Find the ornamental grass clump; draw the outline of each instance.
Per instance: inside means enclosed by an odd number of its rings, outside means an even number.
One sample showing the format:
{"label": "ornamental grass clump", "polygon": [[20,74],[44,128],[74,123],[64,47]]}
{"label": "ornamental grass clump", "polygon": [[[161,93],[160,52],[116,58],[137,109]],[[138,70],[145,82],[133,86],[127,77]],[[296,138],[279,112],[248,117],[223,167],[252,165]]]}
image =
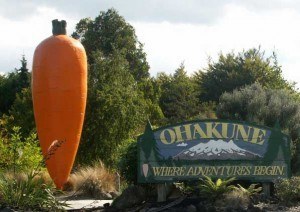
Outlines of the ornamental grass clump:
{"label": "ornamental grass clump", "polygon": [[245,210],[248,206],[253,200],[253,197],[261,192],[262,188],[263,187],[258,186],[258,184],[252,184],[247,188],[244,187],[239,184],[236,185],[239,187],[236,187],[228,192],[224,193],[224,198],[220,199],[219,204],[220,205],[224,206],[229,207],[235,210],[239,210],[240,209]]}
{"label": "ornamental grass clump", "polygon": [[6,206],[11,207],[20,210],[58,210],[63,209],[64,206],[68,206],[64,203],[59,201],[55,198],[54,193],[57,192],[53,186],[53,184],[45,182],[43,177],[38,176],[38,173],[34,171],[30,173],[19,172],[21,173],[9,172],[0,174],[0,206]]}
{"label": "ornamental grass clump", "polygon": [[73,191],[78,192],[78,194],[87,195],[96,198],[107,198],[107,194],[114,192],[116,192],[116,176],[106,168],[102,162],[98,161],[93,164],[92,166],[82,167],[70,175],[68,182],[65,189]]}
{"label": "ornamental grass clump", "polygon": [[230,191],[225,193],[224,192],[223,198],[216,201],[216,205],[220,205],[225,207],[229,207],[235,210],[244,209],[246,209],[251,201],[249,196],[246,193],[239,189],[234,189]]}

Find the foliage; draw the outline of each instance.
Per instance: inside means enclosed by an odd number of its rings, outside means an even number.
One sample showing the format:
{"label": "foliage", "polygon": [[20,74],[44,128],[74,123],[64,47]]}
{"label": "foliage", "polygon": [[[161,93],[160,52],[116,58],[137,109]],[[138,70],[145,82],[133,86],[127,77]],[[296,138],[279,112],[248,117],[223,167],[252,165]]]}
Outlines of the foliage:
{"label": "foliage", "polygon": [[128,139],[140,124],[146,120],[145,107],[145,103],[137,89],[137,85],[128,70],[128,64],[123,55],[117,52],[107,57],[98,51],[94,56],[94,64],[89,72],[89,85],[85,124],[84,124],[82,137],[77,159],[82,163],[87,163],[99,159],[105,163],[114,166],[114,153],[119,144],[124,140]]}
{"label": "foliage", "polygon": [[147,115],[148,113],[148,119],[154,124],[161,124],[161,121],[164,117],[164,115],[160,106],[159,107],[159,103],[161,96],[161,88],[159,83],[156,79],[152,77],[152,78],[143,79],[142,81],[138,83],[139,90],[144,99],[145,103],[145,110]]}
{"label": "foliage", "polygon": [[122,52],[124,57],[128,63],[130,72],[134,77],[135,81],[141,81],[141,80],[149,77],[149,66],[146,60],[146,55],[143,51],[143,46],[138,40],[134,28],[130,24],[126,22],[124,18],[118,14],[118,12],[114,9],[109,9],[106,11],[101,11],[99,15],[94,20],[87,18],[80,20],[76,27],[76,30],[73,34],[73,36],[79,36],[86,50],[90,66],[95,62],[93,55],[96,51],[100,50],[104,56],[108,56],[116,51]]}
{"label": "foliage", "polygon": [[131,141],[127,142],[127,146],[123,147],[123,150],[119,149],[119,150],[121,153],[121,155],[119,159],[119,166],[118,166],[121,176],[125,179],[128,184],[137,184],[137,142],[133,140],[129,140]]}
{"label": "foliage", "polygon": [[225,92],[230,92],[243,86],[252,84],[256,82],[260,83],[263,87],[275,89],[287,89],[292,90],[294,87],[283,78],[281,66],[277,63],[277,57],[275,53],[269,57],[265,57],[265,52],[260,49],[253,48],[246,51],[240,52],[238,54],[232,53],[225,54],[220,54],[217,62],[209,61],[207,69],[201,70],[195,75],[198,81],[198,87],[200,94],[200,99],[203,101],[219,101],[219,97]]}
{"label": "foliage", "polygon": [[260,84],[256,83],[255,84],[239,89],[234,90],[232,93],[225,93],[221,96],[219,105],[217,107],[217,114],[219,118],[235,120],[239,120],[259,123],[270,127],[274,126],[277,120],[279,120],[280,125],[283,129],[287,129],[291,135],[292,139],[296,139],[299,135],[298,135],[300,127],[300,109],[299,102],[294,99],[294,94],[286,90],[277,90],[269,89],[265,90]]}
{"label": "foliage", "polygon": [[250,196],[246,195],[248,194],[239,189],[234,189],[224,193],[224,194],[222,199],[218,199],[215,204],[218,206],[221,206],[233,209],[239,211],[242,209],[244,211],[248,206],[250,202]]}
{"label": "foliage", "polygon": [[[273,128],[278,119],[281,128],[289,134],[293,142],[293,160],[295,160],[295,147],[300,137],[300,103],[295,94],[287,90],[282,90],[264,89],[260,84],[256,83],[255,84],[234,90],[232,93],[225,93],[220,97],[220,101],[217,107],[217,116],[222,119],[237,120],[253,122],[271,127]],[[295,169],[300,168],[295,166]],[[300,155],[300,152],[296,153]]]}
{"label": "foliage", "polygon": [[55,197],[53,193],[58,191],[54,189],[52,184],[45,183],[42,178],[37,177],[37,173],[33,172],[27,174],[20,172],[22,173],[0,173],[0,204],[11,207],[16,208],[23,211],[34,210],[55,210],[62,209],[63,206],[68,206],[64,203],[58,201]]}
{"label": "foliage", "polygon": [[296,203],[300,201],[300,178],[299,176],[295,176],[288,179],[279,179],[275,182],[274,187],[275,185],[275,193],[276,195],[279,199],[282,202],[289,205],[292,204]]}
{"label": "foliage", "polygon": [[11,106],[9,110],[8,115],[3,115],[2,118],[2,123],[4,123],[3,127],[6,131],[7,129],[7,133],[13,133],[13,127],[16,126],[21,126],[20,131],[21,135],[24,137],[30,136],[31,132],[35,132],[35,125],[33,109],[31,90],[30,88],[25,88],[20,91],[20,92],[16,94],[16,98],[14,102]]}
{"label": "foliage", "polygon": [[13,133],[0,137],[0,163],[2,170],[0,172],[0,205],[11,207],[24,211],[33,210],[48,210],[50,211],[63,209],[63,206],[67,206],[67,204],[60,202],[55,198],[54,193],[58,192],[54,187],[53,181],[51,180],[49,175],[42,171],[43,159],[37,141],[36,134],[32,133],[27,137],[23,139],[22,138],[19,127],[13,127]]}
{"label": "foliage", "polygon": [[183,64],[175,71],[174,75],[169,76],[163,73],[158,76],[158,81],[161,87],[161,95],[159,103],[164,115],[168,119],[167,123],[175,123],[188,120],[193,118],[199,114],[199,106],[198,108],[199,102],[197,96],[196,89],[196,85],[191,77],[187,76],[184,65]]}
{"label": "foliage", "polygon": [[28,171],[37,168],[42,161],[42,157],[39,145],[38,144],[36,133],[32,133],[27,137],[23,139],[20,133],[20,127],[13,127],[13,133],[5,137],[0,137],[0,165],[1,169],[8,169],[12,168],[18,171]]}
{"label": "foliage", "polygon": [[262,191],[262,187],[258,186],[260,187],[256,187],[259,185],[257,184],[252,184],[247,188],[245,188],[239,184],[237,184],[238,186],[238,188],[236,188],[245,194],[250,197],[251,196],[255,195],[261,192]]}
{"label": "foliage", "polygon": [[213,201],[217,199],[223,195],[224,194],[234,189],[236,187],[233,185],[229,185],[236,179],[234,178],[230,178],[225,180],[219,179],[217,179],[215,183],[210,177],[206,176],[204,176],[204,179],[201,179],[202,184],[199,185],[200,193],[201,196],[208,198],[208,199]]}
{"label": "foliage", "polygon": [[116,175],[107,169],[101,161],[96,161],[98,162],[94,162],[92,166],[81,167],[72,174],[70,176],[66,186],[68,190],[79,192],[84,195],[88,195],[95,198],[104,198],[103,194],[117,191],[116,190]]}
{"label": "foliage", "polygon": [[188,181],[184,182],[177,182],[173,183],[174,187],[180,191],[181,193],[189,195],[193,193],[196,193],[196,189],[195,188],[194,183],[192,183]]}
{"label": "foliage", "polygon": [[14,102],[16,98],[16,94],[21,92],[23,88],[29,88],[30,84],[30,74],[28,71],[27,66],[27,62],[24,56],[23,55],[21,62],[21,68],[14,71],[4,76],[0,76],[0,103],[1,101],[0,108],[0,115],[4,115],[3,114],[8,112]]}

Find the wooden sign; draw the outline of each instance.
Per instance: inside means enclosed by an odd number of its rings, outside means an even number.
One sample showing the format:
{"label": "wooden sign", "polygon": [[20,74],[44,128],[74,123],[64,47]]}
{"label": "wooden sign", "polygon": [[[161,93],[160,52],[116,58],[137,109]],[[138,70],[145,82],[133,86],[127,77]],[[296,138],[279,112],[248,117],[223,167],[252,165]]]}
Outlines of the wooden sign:
{"label": "wooden sign", "polygon": [[215,178],[221,178],[234,177],[251,181],[268,182],[272,181],[278,177],[285,178],[289,177],[291,173],[290,166],[291,153],[290,152],[290,141],[289,137],[281,132],[278,125],[273,128],[242,122],[235,122],[220,120],[202,120],[182,123],[176,125],[164,127],[153,130],[149,122],[147,125],[144,134],[138,138],[138,182],[143,183],[157,183],[199,179],[205,175]]}

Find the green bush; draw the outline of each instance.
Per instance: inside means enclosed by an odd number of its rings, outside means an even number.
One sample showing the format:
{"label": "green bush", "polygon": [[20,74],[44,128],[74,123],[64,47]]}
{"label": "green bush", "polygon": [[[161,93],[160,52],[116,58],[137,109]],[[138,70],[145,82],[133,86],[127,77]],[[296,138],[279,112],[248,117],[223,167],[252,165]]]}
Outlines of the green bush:
{"label": "green bush", "polygon": [[127,140],[123,145],[118,151],[121,153],[119,158],[119,162],[118,165],[121,176],[125,179],[128,184],[136,184],[137,182],[137,165],[138,161],[137,154],[137,142],[134,140]]}
{"label": "green bush", "polygon": [[22,138],[20,134],[20,127],[14,127],[12,134],[5,137],[0,136],[0,166],[2,170],[12,169],[15,171],[30,171],[39,167],[41,163],[43,158],[41,152],[38,142],[37,137],[35,133],[31,133],[27,138]]}
{"label": "green bush", "polygon": [[257,184],[252,184],[247,188],[245,188],[239,184],[237,184],[238,186],[239,187],[235,190],[239,190],[243,193],[250,197],[258,194],[262,191],[262,187]]}
{"label": "green bush", "polygon": [[51,211],[55,210],[62,209],[63,206],[67,206],[66,204],[57,200],[54,195],[55,190],[52,183],[46,183],[42,177],[37,174],[39,173],[31,172],[28,174],[21,172],[17,173],[13,172],[0,173],[0,205],[12,207],[22,211],[27,211],[36,210],[38,211],[43,210],[47,210]]}
{"label": "green bush", "polygon": [[299,202],[300,200],[300,178],[299,176],[295,177],[295,176],[289,179],[280,179],[275,182],[275,193],[276,195],[282,203],[284,203],[288,205]]}

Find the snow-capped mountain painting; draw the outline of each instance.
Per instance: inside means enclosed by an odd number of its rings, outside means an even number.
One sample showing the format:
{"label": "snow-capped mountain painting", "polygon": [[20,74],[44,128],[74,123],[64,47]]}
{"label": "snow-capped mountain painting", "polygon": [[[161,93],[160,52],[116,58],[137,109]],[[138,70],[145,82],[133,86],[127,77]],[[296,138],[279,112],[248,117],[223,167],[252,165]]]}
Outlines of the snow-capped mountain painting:
{"label": "snow-capped mountain painting", "polygon": [[178,147],[185,147],[189,144],[185,143],[181,143],[176,145]]}
{"label": "snow-capped mountain painting", "polygon": [[215,160],[220,159],[218,160],[237,159],[248,159],[261,158],[262,156],[258,154],[248,151],[239,147],[231,140],[227,142],[223,140],[219,139],[220,140],[209,140],[208,142],[204,143],[200,143],[188,149],[184,150],[175,156],[174,155],[173,159],[188,160],[195,160],[199,159],[204,160]]}

